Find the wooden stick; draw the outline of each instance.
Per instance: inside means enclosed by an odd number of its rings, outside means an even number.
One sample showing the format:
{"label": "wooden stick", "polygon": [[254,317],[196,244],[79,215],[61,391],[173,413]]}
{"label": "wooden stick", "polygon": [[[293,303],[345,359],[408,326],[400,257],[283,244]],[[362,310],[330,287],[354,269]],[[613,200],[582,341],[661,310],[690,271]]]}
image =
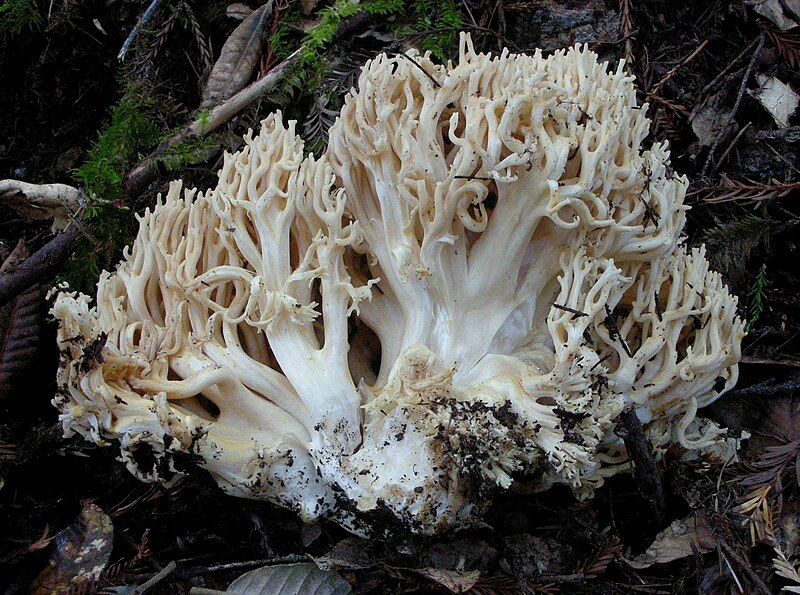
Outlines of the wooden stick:
{"label": "wooden stick", "polygon": [[8,303],[36,283],[47,281],[57,272],[69,256],[71,247],[80,234],[78,226],[73,223],[63,232],[56,236],[11,272],[0,275],[0,307]]}
{"label": "wooden stick", "polygon": [[217,129],[253,103],[263,95],[273,89],[286,71],[298,61],[301,49],[298,49],[274,68],[267,74],[210,111],[204,116],[195,120],[185,128],[159,145],[159,147],[130,171],[125,180],[126,190],[131,193],[135,193],[154,180],[158,172],[158,160],[171,146],[201,137]]}
{"label": "wooden stick", "polygon": [[666,503],[661,473],[656,463],[645,435],[642,424],[637,415],[634,407],[626,406],[619,417],[619,424],[617,429],[635,466],[635,477],[642,493],[645,497],[649,498],[653,506],[658,525],[662,524]]}
{"label": "wooden stick", "polygon": [[762,33],[758,39],[758,44],[744,73],[737,95],[734,105],[730,112],[726,118],[724,126],[722,126],[711,147],[701,172],[701,177],[705,178],[710,168],[715,172],[720,162],[714,164],[714,155],[716,150],[723,138],[727,133],[729,125],[733,122],[746,89],[747,83],[764,46],[765,37]]}

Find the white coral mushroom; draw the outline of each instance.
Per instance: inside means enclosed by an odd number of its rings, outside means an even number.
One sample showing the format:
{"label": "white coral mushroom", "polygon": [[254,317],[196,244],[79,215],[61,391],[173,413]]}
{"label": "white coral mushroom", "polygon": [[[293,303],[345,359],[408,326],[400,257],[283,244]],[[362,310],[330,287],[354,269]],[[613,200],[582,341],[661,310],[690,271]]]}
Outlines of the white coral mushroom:
{"label": "white coral mushroom", "polygon": [[726,438],[722,429],[694,417],[735,383],[744,325],[736,316],[736,300],[708,267],[703,250],[682,247],[687,179],[670,174],[666,146],[641,147],[649,125],[623,66],[611,72],[589,50],[580,47],[550,55],[478,54],[464,35],[457,65],[436,66],[427,55],[381,56],[368,63],[331,131],[327,157],[304,157],[302,141],[278,113],[266,119],[257,137],[248,133],[244,150],[226,157],[217,187],[204,194],[173,184],[165,198],[141,217],[139,235],[115,273],[102,275],[94,308],[86,296],[62,292],[54,305],[63,357],[57,403],[65,429],[102,444],[118,439],[127,467],[144,480],[170,480],[189,454],[232,494],[269,500],[297,509],[305,519],[329,517],[356,531],[373,511],[387,511],[413,530],[429,533],[471,521],[479,511],[477,492],[489,485],[508,487],[516,476],[535,475],[543,487],[560,481],[587,495],[607,476],[626,468],[624,446],[612,430],[624,405],[633,403],[656,448],[674,440],[687,449],[711,448]]}

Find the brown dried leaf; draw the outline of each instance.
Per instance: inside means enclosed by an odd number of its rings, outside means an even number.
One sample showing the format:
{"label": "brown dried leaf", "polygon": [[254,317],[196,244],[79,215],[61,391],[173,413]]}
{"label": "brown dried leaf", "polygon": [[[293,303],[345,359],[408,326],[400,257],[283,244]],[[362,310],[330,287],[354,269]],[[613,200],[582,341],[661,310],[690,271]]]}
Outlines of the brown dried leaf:
{"label": "brown dried leaf", "polygon": [[693,543],[699,552],[710,552],[715,546],[715,540],[712,534],[705,524],[700,522],[693,515],[681,520],[674,521],[669,527],[659,533],[646,552],[632,559],[625,561],[632,567],[638,569],[644,569],[656,564],[666,563],[693,555]]}
{"label": "brown dried leaf", "polygon": [[344,579],[333,571],[322,570],[312,563],[298,563],[272,566],[265,566],[248,572],[242,575],[230,584],[226,592],[235,594],[248,595],[347,595],[353,591],[350,584]]}
{"label": "brown dried leaf", "polygon": [[746,3],[750,5],[756,13],[770,20],[784,32],[800,25],[797,18],[800,13],[800,0],[747,0]]}
{"label": "brown dried leaf", "polygon": [[781,32],[769,27],[762,27],[778,52],[791,67],[795,69],[800,69],[800,32]]}
{"label": "brown dried leaf", "polygon": [[301,0],[301,6],[302,14],[307,17],[311,15],[315,8],[319,0]]}
{"label": "brown dried leaf", "polygon": [[754,422],[752,436],[748,441],[742,455],[743,460],[754,463],[769,453],[775,455],[783,447],[800,442],[800,399],[792,397],[778,397],[765,400],[759,407],[760,416],[757,422]]}
{"label": "brown dried leaf", "polygon": [[271,0],[251,13],[233,32],[223,46],[219,57],[215,63],[203,90],[200,109],[207,109],[218,105],[244,88],[251,78],[260,58],[262,43],[262,38],[267,21],[273,10],[273,1]]}
{"label": "brown dried leaf", "polygon": [[17,386],[20,380],[28,374],[37,362],[40,345],[40,336],[43,317],[42,304],[47,290],[39,284],[27,290],[0,311],[0,401],[4,400]]}
{"label": "brown dried leaf", "polygon": [[243,3],[231,3],[226,9],[226,16],[240,21],[245,19],[254,12],[252,8]]}
{"label": "brown dried leaf", "polygon": [[481,573],[479,570],[465,571],[458,571],[430,568],[425,568],[421,569],[414,569],[417,573],[454,593],[465,593],[471,590],[480,579]]}
{"label": "brown dried leaf", "polygon": [[113,546],[113,526],[110,518],[95,504],[85,501],[81,513],[73,524],[59,532],[55,537],[55,549],[47,566],[32,584],[31,591],[34,595],[69,593],[89,586],[99,579],[108,562]]}
{"label": "brown dried leaf", "polygon": [[368,540],[355,537],[347,537],[338,543],[327,553],[322,556],[314,558],[314,562],[321,568],[325,570],[337,569],[357,570],[371,568],[380,563],[382,559],[373,552]]}
{"label": "brown dried leaf", "polygon": [[20,239],[11,252],[5,259],[0,267],[0,273],[9,273],[26,259],[27,259],[30,254],[27,247],[24,237]]}
{"label": "brown dried leaf", "polygon": [[[4,400],[16,388],[20,381],[35,365],[39,355],[41,326],[43,321],[43,310],[42,306],[46,291],[41,285],[36,285],[27,290],[0,310],[0,401]],[[6,272],[11,270],[29,255],[23,239],[21,240],[0,268],[0,272]]]}
{"label": "brown dried leaf", "polygon": [[711,146],[721,134],[729,133],[731,129],[729,114],[725,106],[725,99],[728,91],[724,89],[710,97],[708,101],[695,108],[690,116],[690,121],[692,129],[702,146]]}

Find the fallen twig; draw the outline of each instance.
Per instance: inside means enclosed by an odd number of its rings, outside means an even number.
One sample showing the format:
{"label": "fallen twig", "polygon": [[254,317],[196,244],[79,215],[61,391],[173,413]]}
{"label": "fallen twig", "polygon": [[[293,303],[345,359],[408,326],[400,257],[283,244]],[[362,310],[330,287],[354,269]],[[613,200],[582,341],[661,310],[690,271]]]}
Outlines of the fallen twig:
{"label": "fallen twig", "polygon": [[653,96],[658,95],[662,88],[678,71],[681,68],[696,58],[703,50],[710,41],[706,39],[692,52],[663,76],[648,94],[648,96]]}
{"label": "fallen twig", "polygon": [[774,365],[794,367],[800,367],[800,360],[796,359],[768,359],[745,356],[741,360],[741,364],[766,365]]}
{"label": "fallen twig", "polygon": [[[747,83],[764,46],[765,37],[762,33],[758,39],[758,43],[742,78],[734,105],[727,117],[724,124],[721,128],[710,148],[708,155],[700,175],[705,178],[712,165],[715,152],[718,146],[727,132],[729,125],[733,121],[745,92]],[[718,163],[712,168],[716,170]]]}
{"label": "fallen twig", "polygon": [[154,586],[163,580],[168,576],[174,572],[177,566],[175,562],[173,560],[148,580],[141,585],[133,589],[132,595],[139,595],[144,593],[145,591]]}
{"label": "fallen twig", "polygon": [[775,384],[769,384],[773,380],[769,380],[750,386],[734,390],[729,393],[729,397],[775,397],[788,396],[800,389],[800,374],[783,382]]}
{"label": "fallen twig", "polygon": [[48,280],[59,270],[68,256],[72,245],[81,233],[77,226],[74,222],[63,232],[56,236],[11,272],[0,275],[0,306],[5,305],[36,283]]}
{"label": "fallen twig", "polygon": [[657,524],[662,524],[666,503],[661,472],[656,463],[643,430],[643,426],[636,413],[635,407],[630,405],[625,407],[619,417],[617,432],[622,437],[628,453],[634,464],[634,474],[642,494],[651,500],[655,513]]}
{"label": "fallen twig", "polygon": [[725,554],[735,561],[738,566],[743,570],[750,580],[759,591],[768,595],[773,592],[765,582],[758,575],[754,570],[750,562],[743,557],[726,541],[718,537],[718,544]]}
{"label": "fallen twig", "polygon": [[129,192],[134,193],[141,189],[153,180],[157,174],[159,159],[170,147],[205,135],[217,129],[250,105],[263,95],[273,89],[286,71],[298,61],[301,49],[298,49],[274,68],[266,75],[245,88],[221,104],[214,108],[205,116],[195,120],[185,128],[165,141],[152,153],[130,171],[126,178],[125,183],[126,188]]}
{"label": "fallen twig", "polygon": [[736,145],[741,137],[752,124],[752,122],[748,122],[745,126],[744,125],[736,135],[733,140],[728,146],[717,161],[717,167],[723,164],[726,160],[728,156]]}
{"label": "fallen twig", "polygon": [[548,574],[530,576],[529,581],[538,584],[572,584],[584,582],[587,578],[583,572],[578,572],[578,573],[558,575],[560,574]]}
{"label": "fallen twig", "polygon": [[669,99],[664,98],[658,95],[652,95],[647,97],[657,103],[658,103],[680,115],[686,118],[690,117],[690,113],[688,109],[676,101]]}
{"label": "fallen twig", "polygon": [[769,184],[763,184],[751,181],[743,181],[733,180],[722,174],[721,183],[716,185],[699,188],[688,193],[687,196],[697,196],[710,204],[733,201],[748,202],[757,202],[774,198],[781,198],[800,188],[800,182],[786,182],[774,181]]}
{"label": "fallen twig", "polygon": [[0,203],[5,204],[21,214],[34,220],[40,220],[53,219],[57,227],[62,229],[66,227],[69,222],[70,216],[74,216],[82,208],[84,200],[81,191],[71,186],[64,184],[33,184],[17,180],[0,180]]}
{"label": "fallen twig", "polygon": [[144,585],[163,574],[169,566],[173,566],[167,574],[178,580],[186,580],[209,573],[236,570],[246,570],[269,565],[290,564],[310,561],[308,556],[299,554],[291,554],[283,556],[212,565],[206,566],[200,565],[182,568],[183,561],[174,561],[156,574],[148,573],[133,575],[126,578],[131,582],[146,581]]}
{"label": "fallen twig", "polygon": [[633,41],[634,33],[635,35],[631,7],[631,0],[619,0],[620,16],[620,34],[625,43],[624,55],[627,68],[631,70],[634,62]]}
{"label": "fallen twig", "polygon": [[144,27],[156,11],[162,0],[153,0],[135,25],[126,39],[117,57],[118,61],[124,61],[126,54],[142,27]]}
{"label": "fallen twig", "polygon": [[269,565],[287,564],[305,562],[309,562],[309,557],[303,554],[291,554],[289,555],[245,561],[220,564],[208,566],[195,566],[183,569],[179,568],[175,573],[176,577],[182,579],[188,579],[208,573],[232,570],[241,570],[259,567]]}
{"label": "fallen twig", "polygon": [[[734,67],[752,48],[760,39],[756,38],[735,58],[717,75],[707,84],[703,88],[700,92],[700,96],[704,96],[726,75],[731,71]],[[704,99],[701,105],[707,103]]]}

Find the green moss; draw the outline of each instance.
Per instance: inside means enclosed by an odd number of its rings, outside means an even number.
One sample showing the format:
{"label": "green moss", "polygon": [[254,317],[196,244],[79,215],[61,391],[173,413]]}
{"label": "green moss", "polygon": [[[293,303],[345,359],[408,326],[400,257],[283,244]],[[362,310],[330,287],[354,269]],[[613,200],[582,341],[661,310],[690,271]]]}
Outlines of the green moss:
{"label": "green moss", "polygon": [[100,202],[109,202],[122,198],[123,194],[121,185],[124,167],[137,155],[139,150],[153,145],[159,140],[160,130],[153,120],[146,115],[147,101],[132,91],[128,91],[112,109],[110,122],[100,134],[85,163],[75,171],[74,176],[77,182],[83,186],[90,198]]}
{"label": "green moss", "polygon": [[409,24],[398,28],[394,33],[399,37],[408,37],[417,41],[416,45],[423,51],[429,51],[441,62],[445,62],[450,56],[458,41],[458,33],[462,26],[461,14],[454,2],[438,0],[416,0],[410,2],[407,9]]}
{"label": "green moss", "polygon": [[147,100],[133,90],[129,90],[112,110],[110,121],[100,134],[83,165],[74,172],[74,179],[84,189],[87,199],[83,222],[87,236],[80,239],[72,258],[65,268],[63,279],[76,289],[88,290],[95,284],[102,269],[111,267],[119,257],[124,246],[135,234],[135,223],[122,186],[124,173],[131,163],[138,159],[140,150],[145,150],[157,143],[160,137],[160,129],[147,114],[148,105]]}
{"label": "green moss", "polygon": [[332,5],[320,11],[318,15],[320,22],[307,33],[303,41],[303,49],[301,55],[301,63],[308,65],[320,60],[324,55],[324,51],[334,39],[343,21],[362,13],[375,16],[387,16],[401,14],[406,3],[400,0],[339,0]]}
{"label": "green moss", "polygon": [[35,0],[5,0],[0,6],[0,36],[7,37],[14,37],[25,31],[37,31],[42,27],[44,20]]}
{"label": "green moss", "polygon": [[[300,18],[299,3],[293,4],[282,17],[282,24],[270,37],[270,47],[276,59],[281,60],[298,47],[302,47],[301,58],[296,66],[282,77],[279,86],[264,100],[285,110],[285,117],[305,120],[304,107],[321,95],[329,98],[329,108],[336,110],[341,98],[325,86],[325,76],[329,68],[329,52],[344,21],[363,13],[380,17],[380,27],[444,61],[455,50],[461,18],[457,5],[449,0],[337,0],[316,13],[318,24],[301,36],[291,25]],[[159,128],[148,115],[155,108],[142,92],[129,88],[112,111],[110,121],[100,135],[87,160],[75,173],[76,182],[85,189],[88,201],[84,224],[90,238],[81,238],[74,257],[68,265],[63,277],[72,287],[86,291],[94,285],[101,270],[113,267],[124,245],[130,242],[136,231],[136,225],[122,185],[124,173],[140,158],[139,152],[149,150],[161,140]],[[203,136],[195,141],[171,147],[159,160],[169,172],[179,172],[183,166],[205,160],[219,142]],[[31,0],[5,0],[14,3],[35,6]],[[201,122],[208,118],[208,112],[199,115]],[[215,3],[215,12],[224,6],[220,3]]]}
{"label": "green moss", "polygon": [[163,154],[158,157],[158,161],[163,165],[167,172],[172,173],[180,173],[183,167],[188,165],[192,165],[206,161],[212,156],[217,153],[220,147],[216,138],[212,136],[202,136],[198,138],[171,146]]}
{"label": "green moss", "polygon": [[293,24],[300,18],[297,6],[282,16],[282,23],[270,38],[270,47],[276,59],[284,59],[298,47],[302,47],[299,63],[283,76],[278,86],[265,100],[283,110],[286,117],[304,122],[302,130],[312,130],[322,134],[308,139],[307,149],[318,151],[324,147],[324,138],[327,128],[314,125],[314,106],[321,96],[325,98],[328,109],[335,111],[340,107],[343,93],[340,87],[330,84],[331,65],[338,62],[330,53],[336,46],[336,37],[345,21],[360,14],[366,14],[382,18],[375,19],[378,29],[389,32],[402,41],[430,52],[440,61],[445,62],[455,51],[462,22],[458,6],[452,0],[414,0],[407,2],[399,0],[338,0],[317,13],[318,24],[301,36],[297,35]]}

